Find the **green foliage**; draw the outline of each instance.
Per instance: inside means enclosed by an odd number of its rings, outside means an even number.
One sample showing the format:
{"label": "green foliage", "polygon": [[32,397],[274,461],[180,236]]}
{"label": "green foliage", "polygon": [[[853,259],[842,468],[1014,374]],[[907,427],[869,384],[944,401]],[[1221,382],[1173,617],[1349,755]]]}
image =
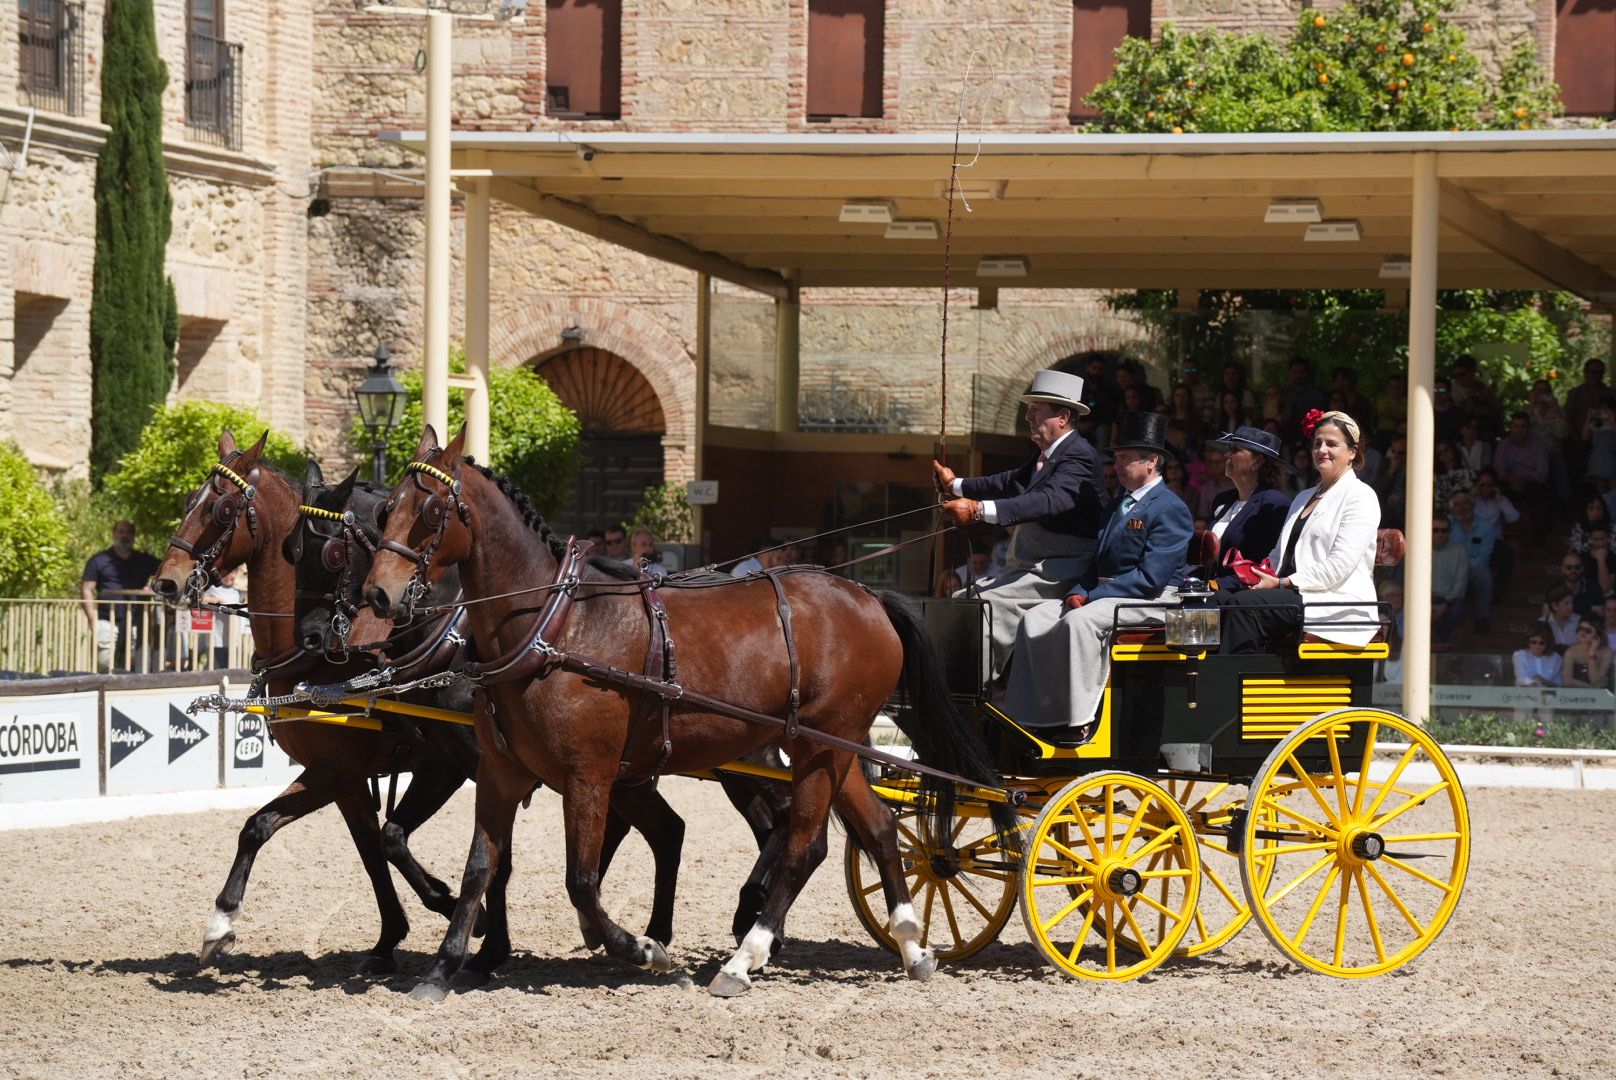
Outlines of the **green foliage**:
{"label": "green foliage", "polygon": [[[183,401],[173,406],[159,408],[140,436],[137,446],[118,463],[118,468],[104,484],[118,514],[135,523],[138,546],[155,553],[161,550],[181,520],[185,498],[199,486],[218,457],[218,439],[222,429],[229,428],[243,450],[255,442],[265,427],[252,410],[206,401]],[[264,456],[267,461],[286,472],[296,483],[301,481],[308,455],[286,436],[271,429]]]}
{"label": "green foliage", "polygon": [[33,467],[14,442],[0,442],[0,597],[34,597],[60,590],[63,581],[70,578],[78,568],[71,564],[69,525]]}
{"label": "green foliage", "polygon": [[630,533],[639,529],[649,530],[659,541],[686,543],[694,541],[694,525],[692,509],[688,502],[683,485],[658,484],[645,488],[640,503],[626,526]]}
{"label": "green foliage", "polygon": [[[1543,723],[1517,721],[1512,714],[1482,713],[1435,719],[1426,728],[1439,742],[1450,745],[1584,749],[1616,749],[1616,732],[1594,729],[1588,725],[1596,713],[1570,713],[1570,717],[1583,719],[1567,719],[1557,716]],[[1387,741],[1406,742],[1400,735],[1388,732]]]}
{"label": "green foliage", "polygon": [[50,492],[67,524],[69,536],[67,573],[47,590],[52,595],[77,596],[83,567],[93,555],[107,547],[110,542],[112,525],[124,515],[111,495],[104,491],[96,491],[87,479],[63,479],[51,484]]}
{"label": "green foliage", "polygon": [[1559,113],[1558,88],[1544,77],[1530,40],[1518,47],[1506,62],[1497,83],[1489,81],[1460,28],[1449,20],[1459,0],[1363,0],[1331,11],[1303,10],[1294,37],[1283,46],[1265,34],[1236,35],[1213,30],[1182,34],[1169,24],[1156,42],[1130,38],[1117,50],[1118,67],[1087,99],[1101,113],[1089,130],[1116,132],[1295,132],[1456,130],[1539,127]]}
{"label": "green foliage", "polygon": [[[493,368],[490,373],[490,465],[517,484],[545,517],[552,517],[566,501],[580,464],[581,422],[542,378],[527,368]],[[406,371],[400,376],[410,395],[404,415],[386,452],[388,476],[395,479],[410,459],[424,425],[422,406],[422,374],[418,371]],[[449,389],[449,432],[438,432],[440,440],[447,441],[464,423],[464,391]],[[356,449],[367,454],[371,451],[370,435],[356,416],[350,430],[350,441]],[[466,371],[464,351],[458,346],[451,349],[450,366],[452,372]]]}
{"label": "green foliage", "polygon": [[168,73],[158,54],[153,4],[138,0],[111,0],[105,17],[102,71],[102,121],[110,129],[98,161],[95,185],[96,241],[91,312],[92,404],[91,470],[99,482],[138,441],[142,429],[168,392],[174,376],[173,341],[177,340],[178,319],[171,286],[164,276],[165,247],[171,233],[171,202],[163,156],[163,93]]}

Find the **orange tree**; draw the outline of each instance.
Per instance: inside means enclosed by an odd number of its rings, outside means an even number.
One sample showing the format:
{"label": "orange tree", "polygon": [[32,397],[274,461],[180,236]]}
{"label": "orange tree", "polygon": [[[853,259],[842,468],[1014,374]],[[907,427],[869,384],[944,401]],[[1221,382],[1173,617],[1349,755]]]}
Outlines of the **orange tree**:
{"label": "orange tree", "polygon": [[[1182,34],[1167,25],[1158,40],[1127,39],[1118,50],[1116,71],[1087,100],[1101,112],[1087,130],[1105,132],[1302,132],[1520,129],[1544,125],[1560,112],[1557,87],[1545,78],[1529,42],[1514,50],[1492,79],[1450,16],[1458,0],[1365,0],[1330,11],[1305,10],[1290,42],[1213,30]],[[1360,389],[1378,390],[1379,376],[1405,367],[1407,315],[1384,315],[1380,290],[1283,292],[1202,291],[1200,311],[1187,317],[1173,314],[1173,294],[1148,291],[1115,294],[1109,299],[1200,359],[1204,371],[1228,359],[1244,360],[1253,351],[1253,322],[1242,314],[1276,309],[1295,313],[1287,348],[1325,366],[1348,364],[1360,371]],[[1509,399],[1518,401],[1536,375],[1557,371],[1604,347],[1581,305],[1565,294],[1473,290],[1440,295],[1439,355],[1445,362],[1485,342],[1525,344],[1528,361],[1482,356],[1483,370]]]}

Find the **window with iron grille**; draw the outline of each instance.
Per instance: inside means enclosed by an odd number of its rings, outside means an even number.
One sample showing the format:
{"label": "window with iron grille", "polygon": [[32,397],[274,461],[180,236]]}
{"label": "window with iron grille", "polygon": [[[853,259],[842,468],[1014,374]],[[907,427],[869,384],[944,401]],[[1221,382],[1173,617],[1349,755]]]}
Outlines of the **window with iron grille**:
{"label": "window with iron grille", "polygon": [[237,151],[241,148],[241,75],[242,45],[223,40],[223,10],[221,0],[187,0],[187,51],[185,93],[186,122],[191,138]]}
{"label": "window with iron grille", "polygon": [[74,115],[81,115],[83,107],[82,82],[84,47],[82,28],[83,6],[56,0],[19,0],[19,86],[25,103],[38,109]]}
{"label": "window with iron grille", "polygon": [[1561,89],[1561,99],[1568,116],[1616,117],[1616,0],[1559,0],[1557,7],[1555,55],[1555,78]]}
{"label": "window with iron grille", "polygon": [[619,119],[621,112],[621,0],[546,0],[547,89],[546,114],[552,117],[568,119]]}
{"label": "window with iron grille", "polygon": [[1126,37],[1151,38],[1151,0],[1075,0],[1073,9],[1071,93],[1069,115],[1073,121],[1090,119],[1098,115],[1097,111],[1083,101],[1100,83],[1109,78],[1115,67],[1115,51]]}
{"label": "window with iron grille", "polygon": [[884,0],[809,0],[808,9],[806,108],[808,121],[820,122],[847,117],[881,118],[883,112],[884,32]]}

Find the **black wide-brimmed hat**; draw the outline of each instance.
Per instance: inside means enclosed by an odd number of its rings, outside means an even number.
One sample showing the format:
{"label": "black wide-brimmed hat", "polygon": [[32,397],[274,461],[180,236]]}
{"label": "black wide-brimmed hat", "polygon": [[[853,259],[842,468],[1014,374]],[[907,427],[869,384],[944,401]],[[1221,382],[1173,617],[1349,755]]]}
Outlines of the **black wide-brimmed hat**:
{"label": "black wide-brimmed hat", "polygon": [[1217,438],[1209,441],[1209,445],[1220,447],[1227,450],[1237,447],[1245,448],[1284,464],[1282,449],[1282,442],[1278,436],[1263,429],[1252,426],[1239,426],[1231,433],[1224,433]]}
{"label": "black wide-brimmed hat", "polygon": [[1170,417],[1162,413],[1142,411],[1123,411],[1117,415],[1112,445],[1112,449],[1133,449],[1168,454],[1174,453],[1166,444],[1165,439]]}

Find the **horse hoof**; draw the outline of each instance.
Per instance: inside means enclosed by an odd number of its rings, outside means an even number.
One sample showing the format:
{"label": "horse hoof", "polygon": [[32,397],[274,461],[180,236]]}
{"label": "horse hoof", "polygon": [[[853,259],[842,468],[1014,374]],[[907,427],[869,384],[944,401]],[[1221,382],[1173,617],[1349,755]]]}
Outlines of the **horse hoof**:
{"label": "horse hoof", "polygon": [[456,990],[474,990],[482,988],[490,982],[492,977],[490,973],[468,966],[458,973],[454,980],[454,986]]}
{"label": "horse hoof", "polygon": [[211,941],[205,940],[199,955],[199,963],[203,968],[216,962],[219,958],[232,952],[236,943],[236,934],[231,930],[224,935]]}
{"label": "horse hoof", "polygon": [[397,973],[397,963],[391,955],[385,955],[367,954],[358,967],[358,974],[363,977],[381,977],[390,976]]}
{"label": "horse hoof", "polygon": [[661,944],[653,939],[641,938],[640,943],[642,960],[641,968],[657,974],[667,974],[673,970],[673,965],[666,951]]}
{"label": "horse hoof", "polygon": [[925,983],[935,974],[938,965],[935,954],[929,948],[923,954],[920,960],[915,963],[906,973],[910,979],[918,982]]}
{"label": "horse hoof", "polygon": [[711,995],[722,998],[731,998],[739,996],[748,991],[751,985],[749,980],[735,976],[721,970],[709,985],[708,991]]}
{"label": "horse hoof", "polygon": [[413,1000],[436,1004],[442,1003],[447,998],[447,988],[440,984],[429,982],[422,982],[410,991],[408,996]]}

